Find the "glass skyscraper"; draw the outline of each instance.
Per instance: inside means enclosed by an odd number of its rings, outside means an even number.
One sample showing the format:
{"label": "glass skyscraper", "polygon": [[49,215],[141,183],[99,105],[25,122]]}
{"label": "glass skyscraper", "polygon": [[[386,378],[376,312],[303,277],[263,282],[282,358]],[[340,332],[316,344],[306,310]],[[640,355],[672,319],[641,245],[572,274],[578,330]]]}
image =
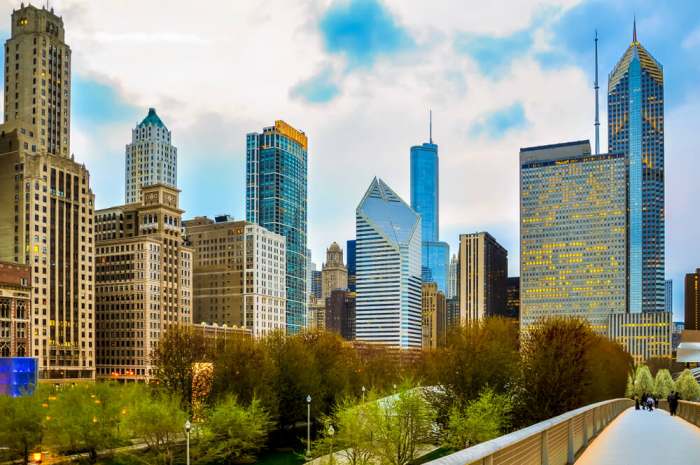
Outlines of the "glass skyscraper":
{"label": "glass skyscraper", "polygon": [[410,152],[411,208],[421,216],[422,226],[421,230],[422,242],[422,267],[421,274],[423,282],[435,282],[440,290],[447,295],[448,289],[449,259],[449,244],[439,241],[439,169],[438,146],[432,142],[432,136],[430,141],[419,146],[412,146]]}
{"label": "glass skyscraper", "polygon": [[422,348],[421,267],[421,218],[392,190],[380,179],[375,177],[356,210],[356,287],[357,291],[356,306],[356,336],[358,340],[389,345],[401,348]]}
{"label": "glass skyscraper", "polygon": [[629,277],[628,302],[630,312],[664,311],[665,252],[664,211],[664,100],[663,66],[638,42],[635,27],[632,42],[609,76],[608,91],[608,126],[609,152],[628,156],[629,172],[628,201],[629,205],[628,256]]}
{"label": "glass skyscraper", "polygon": [[274,126],[264,128],[262,133],[251,133],[247,134],[246,157],[246,217],[249,222],[256,223],[287,238],[287,273],[286,278],[287,296],[286,313],[288,333],[295,333],[306,326],[307,310],[307,174],[307,153],[308,143],[306,135],[281,120],[276,120]]}
{"label": "glass skyscraper", "polygon": [[348,282],[348,288],[353,294],[356,290],[356,240],[348,240],[346,244],[347,258]]}

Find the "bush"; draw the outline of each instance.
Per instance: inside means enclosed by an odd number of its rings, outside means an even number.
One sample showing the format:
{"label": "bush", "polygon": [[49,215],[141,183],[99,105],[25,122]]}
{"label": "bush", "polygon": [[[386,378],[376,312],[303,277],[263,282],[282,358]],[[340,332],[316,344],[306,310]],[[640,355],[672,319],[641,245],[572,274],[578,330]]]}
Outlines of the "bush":
{"label": "bush", "polygon": [[510,427],[511,421],[512,402],[509,396],[504,394],[497,394],[492,390],[487,388],[480,394],[478,399],[469,403],[465,409],[455,406],[451,409],[447,431],[447,444],[454,449],[460,450],[497,437],[504,433]]}
{"label": "bush", "polygon": [[683,400],[696,401],[700,399],[700,386],[689,369],[685,369],[680,375],[676,381],[676,389]]}
{"label": "bush", "polygon": [[668,369],[659,369],[657,372],[654,384],[654,395],[662,399],[666,399],[671,392],[675,390],[675,384],[671,375]]}

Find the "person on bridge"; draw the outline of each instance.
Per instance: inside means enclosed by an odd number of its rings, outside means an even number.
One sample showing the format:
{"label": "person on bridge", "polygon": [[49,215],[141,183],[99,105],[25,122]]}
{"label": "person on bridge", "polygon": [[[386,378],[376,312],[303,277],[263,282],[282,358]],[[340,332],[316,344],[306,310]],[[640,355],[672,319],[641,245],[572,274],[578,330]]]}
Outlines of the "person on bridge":
{"label": "person on bridge", "polygon": [[654,407],[654,400],[652,396],[649,396],[647,399],[647,406],[649,411],[653,411]]}
{"label": "person on bridge", "polygon": [[642,394],[641,399],[642,409],[647,409],[647,404],[648,396],[646,392]]}
{"label": "person on bridge", "polygon": [[635,410],[640,410],[640,401],[639,397],[635,394],[634,396],[635,406]]}

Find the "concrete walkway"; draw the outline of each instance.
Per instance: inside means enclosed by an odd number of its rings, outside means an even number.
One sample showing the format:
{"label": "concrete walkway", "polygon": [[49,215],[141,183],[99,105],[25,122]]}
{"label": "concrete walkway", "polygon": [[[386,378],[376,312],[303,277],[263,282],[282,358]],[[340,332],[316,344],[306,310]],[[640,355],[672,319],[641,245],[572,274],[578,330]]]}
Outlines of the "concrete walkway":
{"label": "concrete walkway", "polygon": [[654,464],[673,465],[700,464],[700,429],[678,417],[672,417],[665,411],[658,409],[652,412],[631,408],[621,414],[595,438],[575,463],[577,465],[639,465]]}

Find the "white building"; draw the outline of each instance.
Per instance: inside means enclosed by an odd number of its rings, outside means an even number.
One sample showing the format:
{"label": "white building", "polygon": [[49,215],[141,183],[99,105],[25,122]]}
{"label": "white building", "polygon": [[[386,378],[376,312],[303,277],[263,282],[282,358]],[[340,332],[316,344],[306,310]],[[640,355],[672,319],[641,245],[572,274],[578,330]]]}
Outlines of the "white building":
{"label": "white building", "polygon": [[405,349],[420,349],[422,344],[421,269],[421,218],[380,179],[375,177],[356,210],[356,271],[357,275],[356,326],[357,340],[388,345]]}
{"label": "white building", "polygon": [[160,183],[173,187],[177,187],[177,149],[171,143],[171,133],[158,116],[154,108],[150,108],[147,117],[132,130],[132,142],[126,146],[125,188],[127,204],[140,202],[141,187]]}

